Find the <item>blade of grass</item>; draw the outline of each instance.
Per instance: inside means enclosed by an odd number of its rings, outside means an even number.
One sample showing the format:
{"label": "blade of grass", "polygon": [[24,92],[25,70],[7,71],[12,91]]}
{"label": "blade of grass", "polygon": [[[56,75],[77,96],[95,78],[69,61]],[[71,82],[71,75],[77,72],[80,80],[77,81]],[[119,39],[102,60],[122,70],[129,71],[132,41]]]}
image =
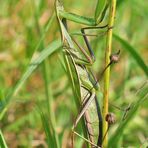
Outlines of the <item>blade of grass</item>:
{"label": "blade of grass", "polygon": [[5,141],[4,137],[1,130],[0,131],[0,147],[3,148],[8,148]]}
{"label": "blade of grass", "polygon": [[[53,111],[52,113],[51,104],[52,100],[51,100],[52,98],[50,93],[51,91],[48,86],[49,82],[49,74],[48,61],[46,60],[44,60],[41,66],[42,68],[42,76],[44,80],[45,93],[46,99],[47,110],[50,117],[52,117],[51,119],[53,120],[52,123],[54,122],[55,124],[54,113]],[[36,8],[35,1],[32,2],[33,7],[35,10],[34,17],[36,29],[38,33],[39,38],[40,36],[44,38],[42,39],[43,38],[39,39],[42,40],[38,43],[40,43],[39,46],[36,47],[38,47],[40,51],[45,48],[45,44],[43,39],[44,39],[46,33],[50,27],[52,23],[55,16],[55,13],[52,13],[54,14],[50,17],[52,18],[48,20],[48,23],[46,29],[45,27],[45,32],[43,29],[40,25],[39,22],[39,9]]]}
{"label": "blade of grass", "polygon": [[18,92],[24,83],[33,72],[39,65],[40,64],[49,56],[54,52],[58,50],[61,46],[61,42],[59,40],[55,40],[57,41],[54,41],[46,48],[42,50],[37,58],[31,61],[30,64],[29,64],[27,69],[20,79],[12,89],[8,94],[5,99],[3,99],[0,103],[0,117],[2,118],[4,114],[4,113],[7,109],[7,108],[10,103],[11,100],[12,102],[12,97],[14,97]]}
{"label": "blade of grass", "polygon": [[55,14],[54,12],[47,22],[46,26],[45,24],[45,29],[43,29],[41,37],[35,49],[35,51],[38,50],[44,39],[46,34],[47,33],[49,29],[52,24],[52,23],[55,18]]}
{"label": "blade of grass", "polygon": [[119,35],[114,34],[113,37],[117,40],[123,45],[124,49],[128,51],[135,60],[141,69],[145,72],[146,76],[148,76],[148,67],[147,66],[140,55],[136,50],[135,48],[130,45],[127,41],[118,36]]}
{"label": "blade of grass", "polygon": [[[103,17],[104,17],[105,13],[103,16],[102,15],[99,14],[102,14],[103,13],[106,6],[107,1],[105,0],[98,0],[96,5],[95,18],[96,22],[100,22],[102,19],[102,17]],[[100,17],[98,16],[101,16],[101,19]]]}
{"label": "blade of grass", "polygon": [[40,115],[42,122],[43,127],[46,135],[48,147],[52,147],[51,146],[54,148],[58,148],[59,147],[55,136],[56,134],[55,135],[55,130],[54,129],[51,120],[50,122],[50,117],[49,119],[47,114],[46,116],[46,114],[42,112],[41,108],[40,108],[38,104],[38,112]]}
{"label": "blade of grass", "polygon": [[[147,93],[148,87],[148,82],[146,82],[144,86],[141,87],[143,88],[140,88],[138,93],[135,94],[138,94],[137,100],[133,103],[132,104],[130,107],[130,109],[127,116],[125,120],[121,121],[115,133],[114,133],[109,141],[109,143],[108,147],[114,147],[114,148],[118,147],[118,143],[120,142],[120,138],[122,137],[124,129],[126,129],[126,125],[127,127],[128,125],[133,118],[136,114],[137,111],[140,106],[144,101],[147,97],[148,99],[148,91]],[[135,99],[135,96],[134,97]]]}

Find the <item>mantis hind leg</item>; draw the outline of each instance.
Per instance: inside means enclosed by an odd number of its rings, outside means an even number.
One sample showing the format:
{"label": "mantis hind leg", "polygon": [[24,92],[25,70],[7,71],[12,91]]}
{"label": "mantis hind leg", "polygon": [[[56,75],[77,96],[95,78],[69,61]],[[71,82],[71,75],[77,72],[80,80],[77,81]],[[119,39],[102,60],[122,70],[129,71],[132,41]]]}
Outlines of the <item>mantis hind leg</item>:
{"label": "mantis hind leg", "polygon": [[[97,144],[97,146],[101,146],[102,142],[102,117],[100,108],[96,97],[95,92],[93,92],[93,89],[91,93],[90,91],[90,96],[86,99],[85,97],[84,100],[85,100],[82,105],[82,108],[75,121],[72,129],[72,132],[75,133],[74,129],[75,129],[78,123],[82,117],[85,113],[87,114],[87,110],[92,101],[95,100],[95,103],[97,111],[99,123],[99,128],[97,129],[99,129],[98,133],[99,133]],[[88,132],[91,143],[92,145],[93,141],[93,133],[91,131],[91,127],[89,132]],[[72,140],[74,140],[74,135],[72,136],[73,138]],[[86,114],[85,118],[86,118],[88,119]],[[86,125],[88,126],[87,122]],[[85,120],[86,122],[88,121],[86,120]],[[88,130],[90,129],[88,128],[87,128]],[[90,133],[92,134],[89,134]]]}

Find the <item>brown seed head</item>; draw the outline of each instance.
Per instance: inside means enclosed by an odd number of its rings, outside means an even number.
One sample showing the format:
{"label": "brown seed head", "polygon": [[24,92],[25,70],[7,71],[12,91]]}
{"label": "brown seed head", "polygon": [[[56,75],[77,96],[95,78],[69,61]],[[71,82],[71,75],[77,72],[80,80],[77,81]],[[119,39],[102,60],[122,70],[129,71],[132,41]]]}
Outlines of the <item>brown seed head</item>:
{"label": "brown seed head", "polygon": [[116,121],[115,115],[112,113],[108,113],[106,116],[105,120],[107,121],[109,125],[114,124]]}
{"label": "brown seed head", "polygon": [[110,57],[110,61],[114,63],[116,63],[120,60],[119,59],[120,50],[116,53],[111,55]]}

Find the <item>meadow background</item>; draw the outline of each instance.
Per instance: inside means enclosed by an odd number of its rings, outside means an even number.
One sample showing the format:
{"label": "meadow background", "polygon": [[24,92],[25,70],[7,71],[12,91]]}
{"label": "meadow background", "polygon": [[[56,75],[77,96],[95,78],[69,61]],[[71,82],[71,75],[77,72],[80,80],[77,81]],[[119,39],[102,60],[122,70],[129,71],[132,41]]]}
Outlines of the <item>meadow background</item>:
{"label": "meadow background", "polygon": [[[7,146],[11,148],[22,147],[30,148],[31,147],[70,147],[70,130],[77,113],[71,87],[64,68],[60,45],[60,32],[54,12],[54,0],[0,0],[0,126],[1,130],[0,137],[0,141],[1,147]],[[148,90],[147,82],[148,69],[144,66],[148,64],[148,15],[148,6],[146,0],[126,0],[122,1],[118,0],[115,20],[114,33],[126,41],[134,51],[113,37],[113,45],[112,50],[114,54],[119,48],[121,51],[119,62],[111,67],[110,92],[110,106],[110,111],[115,113],[117,117],[117,122],[112,127],[109,133],[109,137],[112,137],[122,117],[123,112],[113,107],[113,105],[124,108],[131,104],[138,98],[142,99]],[[147,128],[148,121],[147,114],[147,108],[148,104],[147,97],[140,105],[140,107],[133,113],[134,115],[125,127],[120,141],[120,145],[125,146],[139,147],[141,146],[146,147],[148,143],[146,142],[148,137]],[[67,11],[90,17],[94,16],[96,1],[72,0],[63,0],[64,6]],[[96,61],[93,67],[93,70],[98,79],[104,66],[105,35],[98,38],[89,38],[96,56]],[[84,25],[68,22],[70,32],[78,30]],[[83,140],[77,137],[76,142],[77,147],[83,146]],[[100,81],[100,87],[103,88],[103,77]],[[80,44],[84,45],[83,41],[80,39]],[[81,127],[77,128],[81,133]]]}

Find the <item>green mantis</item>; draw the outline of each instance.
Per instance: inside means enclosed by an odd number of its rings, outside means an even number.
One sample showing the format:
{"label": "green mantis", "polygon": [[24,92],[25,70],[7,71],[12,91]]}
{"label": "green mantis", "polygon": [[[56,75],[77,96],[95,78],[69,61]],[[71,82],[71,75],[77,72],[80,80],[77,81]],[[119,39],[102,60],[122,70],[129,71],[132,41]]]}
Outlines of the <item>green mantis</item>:
{"label": "green mantis", "polygon": [[[85,29],[89,29],[102,28],[107,27],[107,25],[101,27],[95,26],[98,24],[102,21],[105,15],[106,10],[108,6],[108,1],[106,0],[102,0],[97,2],[97,8],[95,12],[95,19],[83,17],[78,15],[66,12],[63,7],[60,1],[56,0],[55,7],[56,5],[56,12],[61,32],[63,47],[64,56],[68,74],[71,81],[73,90],[77,104],[78,108],[82,107],[77,117],[73,127],[73,131],[77,125],[82,116],[84,115],[83,125],[86,127],[87,131],[91,144],[94,143],[95,146],[101,146],[102,144],[102,140],[103,136],[102,131],[102,117],[101,112],[98,101],[96,96],[96,92],[99,88],[97,81],[94,76],[90,68],[90,66],[94,63],[95,59],[94,54],[90,46],[87,38],[85,34]],[[69,34],[67,30],[67,28],[66,19],[79,23],[87,25],[92,27],[82,28],[81,30],[85,42],[88,49],[88,53],[82,48],[79,45]],[[99,121],[97,125],[90,124],[96,121],[97,117]],[[98,135],[96,138],[95,136],[94,129],[97,130]],[[81,57],[83,53],[84,57]]]}

